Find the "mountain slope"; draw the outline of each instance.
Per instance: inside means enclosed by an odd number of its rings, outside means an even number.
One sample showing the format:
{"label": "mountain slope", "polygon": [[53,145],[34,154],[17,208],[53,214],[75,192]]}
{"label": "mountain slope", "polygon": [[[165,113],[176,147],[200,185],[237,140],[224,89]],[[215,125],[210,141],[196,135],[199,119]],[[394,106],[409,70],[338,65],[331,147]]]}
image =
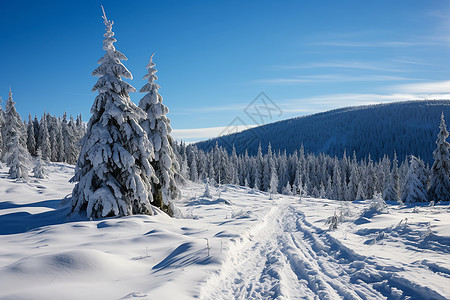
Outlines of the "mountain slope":
{"label": "mountain slope", "polygon": [[435,140],[438,132],[441,112],[450,120],[450,100],[428,100],[426,101],[413,101],[345,108],[333,110],[308,116],[289,119],[253,128],[242,132],[197,143],[197,147],[204,150],[209,150],[217,143],[230,151],[234,145],[238,154],[245,152],[246,148],[251,156],[256,154],[258,146],[261,142],[264,153],[270,141],[273,150],[287,151],[289,153],[299,149],[303,143],[306,153],[324,153],[334,156],[342,156],[345,150],[349,156],[355,151],[358,158],[364,158],[370,154],[373,159],[377,160],[387,153],[391,158],[395,150],[400,160],[411,154],[421,157],[428,163],[432,162],[432,152],[435,147]]}

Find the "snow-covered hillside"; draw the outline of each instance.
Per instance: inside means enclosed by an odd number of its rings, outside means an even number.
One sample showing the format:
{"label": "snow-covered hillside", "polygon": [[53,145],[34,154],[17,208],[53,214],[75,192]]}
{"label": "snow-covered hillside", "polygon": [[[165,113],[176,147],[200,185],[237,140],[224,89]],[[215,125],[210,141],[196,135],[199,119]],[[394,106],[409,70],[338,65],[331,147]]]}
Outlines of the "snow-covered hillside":
{"label": "snow-covered hillside", "polygon": [[[439,122],[442,111],[446,117],[450,114],[450,100],[426,100],[422,101],[407,101],[365,106],[355,106],[332,110],[307,116],[288,119],[252,128],[241,132],[219,137],[195,144],[201,150],[211,150],[217,143],[231,153],[234,144],[237,154],[244,154],[246,150],[250,156],[256,155],[260,143],[265,153],[269,142],[274,152],[286,150],[288,154],[300,149],[303,144],[306,153],[313,153],[317,155],[321,153],[341,157],[345,151],[351,155],[354,151],[358,158],[364,158],[370,155],[373,160],[378,161],[385,155],[392,157],[396,153],[400,161],[412,154],[431,164],[433,160],[432,153],[436,136],[439,130]],[[266,110],[262,110],[261,114],[267,114]]]}
{"label": "snow-covered hillside", "polygon": [[[7,167],[0,168],[0,299],[234,299],[342,299],[406,299],[450,299],[450,210],[448,205],[411,207],[390,204],[387,208],[375,207],[371,201],[346,202],[275,195],[271,201],[268,194],[237,186],[223,186],[211,189],[212,199],[203,197],[204,186],[190,182],[183,190],[183,197],[177,204],[180,210],[179,218],[173,219],[160,212],[153,216],[138,215],[121,218],[89,220],[67,215],[69,211],[67,197],[74,186],[67,181],[73,174],[73,166],[54,163],[49,168],[51,178],[25,183],[7,179]],[[329,230],[331,224],[326,224],[336,213],[337,229]]]}

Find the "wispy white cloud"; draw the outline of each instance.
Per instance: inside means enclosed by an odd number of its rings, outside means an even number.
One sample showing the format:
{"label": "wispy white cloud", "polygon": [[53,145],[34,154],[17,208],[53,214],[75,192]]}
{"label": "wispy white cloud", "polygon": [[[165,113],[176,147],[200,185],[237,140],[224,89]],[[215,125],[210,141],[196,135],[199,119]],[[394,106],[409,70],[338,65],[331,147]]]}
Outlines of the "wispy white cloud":
{"label": "wispy white cloud", "polygon": [[332,109],[353,106],[368,105],[401,101],[424,100],[431,100],[450,99],[450,92],[448,93],[387,93],[357,93],[335,94],[321,95],[317,96],[286,100],[286,101],[279,103],[280,107],[286,112],[300,112],[315,113]]}
{"label": "wispy white cloud", "polygon": [[328,68],[339,69],[345,69],[366,70],[373,71],[396,72],[402,72],[405,70],[401,68],[393,68],[392,63],[388,64],[384,62],[371,62],[353,61],[349,61],[337,60],[339,61],[320,62],[308,63],[296,65],[290,65],[274,66],[270,69],[281,70],[308,69]]}
{"label": "wispy white cloud", "polygon": [[322,75],[312,75],[298,76],[290,78],[282,78],[266,79],[253,81],[253,83],[280,84],[288,84],[311,83],[339,82],[362,82],[385,81],[407,81],[418,80],[420,79],[404,77],[385,75],[370,75],[352,76],[340,74],[326,74]]}
{"label": "wispy white cloud", "polygon": [[393,57],[392,62],[402,64],[410,65],[425,66],[437,66],[435,65],[430,63],[416,58],[406,57],[397,57],[399,58],[394,58]]}
{"label": "wispy white cloud", "polygon": [[339,40],[334,41],[330,40],[331,41],[324,41],[313,43],[313,45],[320,46],[343,47],[349,47],[356,48],[360,47],[375,48],[392,48],[407,47],[429,45],[436,43],[430,40],[426,41],[425,40],[421,41],[396,41],[392,40],[384,41],[353,41],[343,40],[339,41]]}
{"label": "wispy white cloud", "polygon": [[420,83],[396,85],[391,87],[390,86],[390,90],[395,90],[399,92],[405,93],[422,94],[450,94],[450,80],[448,81],[421,82]]}

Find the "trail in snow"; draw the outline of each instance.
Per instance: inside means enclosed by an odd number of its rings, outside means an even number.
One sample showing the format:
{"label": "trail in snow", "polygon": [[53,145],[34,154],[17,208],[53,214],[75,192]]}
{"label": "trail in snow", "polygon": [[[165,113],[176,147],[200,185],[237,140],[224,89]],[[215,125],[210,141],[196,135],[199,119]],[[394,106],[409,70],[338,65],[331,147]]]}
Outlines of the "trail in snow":
{"label": "trail in snow", "polygon": [[219,273],[212,275],[204,285],[200,294],[203,299],[383,299],[446,299],[436,292],[428,288],[409,281],[398,274],[403,269],[392,267],[384,267],[377,264],[370,258],[357,254],[332,237],[328,232],[314,226],[306,221],[300,205],[289,200],[281,199],[271,209],[260,224],[251,229],[248,234],[235,242],[229,249],[228,256]]}

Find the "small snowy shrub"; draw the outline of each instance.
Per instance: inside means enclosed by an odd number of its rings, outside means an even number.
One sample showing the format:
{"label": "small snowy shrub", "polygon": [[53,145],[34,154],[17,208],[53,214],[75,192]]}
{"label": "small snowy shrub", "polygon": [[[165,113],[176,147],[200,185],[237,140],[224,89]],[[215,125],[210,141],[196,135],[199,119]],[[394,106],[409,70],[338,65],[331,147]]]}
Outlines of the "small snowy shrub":
{"label": "small snowy shrub", "polygon": [[328,218],[325,224],[325,225],[329,225],[329,230],[333,230],[337,229],[338,225],[340,222],[339,217],[335,211],[334,214],[334,215]]}
{"label": "small snowy shrub", "polygon": [[349,206],[348,202],[342,201],[340,201],[339,216],[341,222],[343,222],[347,216],[348,218],[351,215]]}
{"label": "small snowy shrub", "polygon": [[42,153],[39,147],[36,152],[37,152],[36,164],[32,171],[33,171],[34,177],[42,179],[45,178],[47,178],[48,171],[45,163],[42,159]]}
{"label": "small snowy shrub", "polygon": [[208,198],[212,198],[212,193],[211,195],[209,180],[206,180],[205,187],[205,191],[203,195],[203,197]]}
{"label": "small snowy shrub", "polygon": [[383,213],[389,213],[387,205],[383,199],[382,198],[381,193],[376,193],[370,201],[369,210],[374,212]]}

